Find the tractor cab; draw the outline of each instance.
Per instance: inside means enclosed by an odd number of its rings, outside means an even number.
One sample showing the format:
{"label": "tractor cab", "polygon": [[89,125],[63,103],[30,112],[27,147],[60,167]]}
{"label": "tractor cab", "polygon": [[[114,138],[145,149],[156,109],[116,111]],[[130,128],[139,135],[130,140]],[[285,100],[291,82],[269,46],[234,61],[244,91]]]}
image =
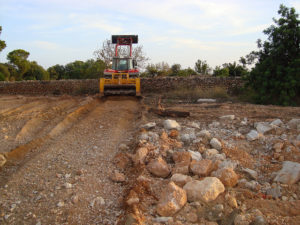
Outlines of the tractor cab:
{"label": "tractor cab", "polygon": [[134,69],[136,65],[135,60],[134,60],[130,57],[124,58],[114,57],[112,63],[112,70],[121,71],[129,71]]}

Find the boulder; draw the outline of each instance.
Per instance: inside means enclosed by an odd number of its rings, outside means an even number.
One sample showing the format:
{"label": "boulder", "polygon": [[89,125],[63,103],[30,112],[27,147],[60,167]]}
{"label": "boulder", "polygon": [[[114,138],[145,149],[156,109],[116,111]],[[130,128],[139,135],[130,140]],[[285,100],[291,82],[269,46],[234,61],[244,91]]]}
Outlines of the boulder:
{"label": "boulder", "polygon": [[222,161],[226,159],[226,155],[223,153],[221,154],[216,154],[214,155],[210,158],[208,158],[214,161],[219,161],[217,160]]}
{"label": "boulder", "polygon": [[168,165],[160,156],[159,158],[151,160],[147,166],[147,170],[154,175],[158,177],[162,177],[163,178],[167,177],[170,173],[170,170]]}
{"label": "boulder", "polygon": [[186,143],[192,142],[192,141],[196,139],[195,130],[194,128],[186,128],[182,134],[180,136],[181,141],[185,142]]}
{"label": "boulder", "polygon": [[201,130],[198,134],[197,132],[197,136],[208,139],[212,138],[211,137],[211,135],[209,131],[205,130]]}
{"label": "boulder", "polygon": [[274,127],[265,122],[259,122],[258,124],[257,122],[255,127],[258,132],[259,133],[263,134],[266,133],[274,128]]}
{"label": "boulder", "polygon": [[177,164],[177,163],[181,163],[187,165],[189,165],[191,160],[191,153],[189,152],[177,152],[173,153],[172,157],[174,162]]}
{"label": "boulder", "polygon": [[188,165],[184,163],[176,163],[174,168],[172,170],[172,174],[177,174],[175,173],[187,175],[189,174],[189,165]]}
{"label": "boulder", "polygon": [[168,119],[164,121],[163,124],[164,128],[168,130],[174,129],[179,130],[181,129],[181,126],[174,120],[172,120]]}
{"label": "boulder", "polygon": [[193,180],[192,177],[186,175],[180,174],[173,174],[171,178],[171,182],[172,181],[177,185],[181,187],[182,187],[187,183]]}
{"label": "boulder", "polygon": [[158,141],[159,139],[159,135],[157,133],[149,131],[148,134],[148,140],[153,143]]}
{"label": "boulder", "polygon": [[300,179],[300,163],[288,161],[285,161],[284,160],[282,169],[279,171],[274,179],[275,182],[278,182],[286,184],[293,184],[297,183]]}
{"label": "boulder", "polygon": [[232,169],[228,168],[222,168],[212,173],[212,176],[219,178],[224,185],[224,186],[229,187],[233,187],[237,184],[238,180],[238,175]]}
{"label": "boulder", "polygon": [[266,190],[266,194],[272,196],[274,198],[280,198],[282,194],[281,193],[281,188],[278,184],[278,187],[277,185],[273,187]]}
{"label": "boulder", "polygon": [[194,180],[189,182],[182,188],[186,191],[188,200],[190,202],[200,201],[209,202],[215,200],[219,195],[225,191],[225,187],[219,179],[215,177],[207,177],[200,181],[196,180]]}
{"label": "boulder", "polygon": [[230,159],[225,159],[227,160],[222,161],[218,166],[219,169],[224,168],[231,168],[233,170],[236,168],[239,163],[237,162],[239,161],[235,161]]}
{"label": "boulder", "polygon": [[197,100],[197,103],[212,103],[216,102],[216,99],[205,99],[201,98]]}
{"label": "boulder", "polygon": [[199,152],[188,150],[189,154],[190,153],[192,160],[194,160],[198,161],[202,160],[202,157],[200,152]]}
{"label": "boulder", "polygon": [[111,176],[111,180],[115,182],[124,182],[126,179],[124,174],[119,172],[116,170],[115,170],[113,174]]}
{"label": "boulder", "polygon": [[257,180],[258,176],[258,173],[255,171],[251,169],[247,168],[243,168],[242,171],[249,175],[251,178]]}
{"label": "boulder", "polygon": [[283,124],[283,122],[279,119],[277,119],[273,121],[269,124],[272,126],[282,126]]}
{"label": "boulder", "polygon": [[215,149],[219,150],[219,152],[222,148],[222,145],[220,141],[218,139],[214,138],[212,138],[210,142],[210,145]]}
{"label": "boulder", "polygon": [[207,149],[204,153],[203,155],[205,159],[212,159],[214,155],[218,154],[220,152],[218,150],[214,149]]}
{"label": "boulder", "polygon": [[235,115],[226,115],[219,117],[221,120],[234,120],[235,119]]}
{"label": "boulder", "polygon": [[259,137],[259,135],[257,131],[255,130],[251,130],[246,136],[247,140],[249,141],[253,141],[258,139]]}
{"label": "boulder", "polygon": [[193,160],[190,165],[190,168],[193,173],[194,174],[200,176],[208,176],[211,172],[213,168],[213,163],[212,161],[208,159],[203,159],[205,160],[197,161]]}
{"label": "boulder", "polygon": [[[127,154],[126,154],[122,152],[120,153],[119,153],[115,156],[113,162],[114,160],[115,165],[120,169],[122,170],[129,166],[131,162],[131,161]],[[82,175],[83,172],[82,171],[78,171],[79,175]]]}
{"label": "boulder", "polygon": [[139,163],[143,164],[146,157],[148,153],[148,149],[145,147],[141,147],[138,149],[137,150],[134,156],[133,155],[133,160],[135,164],[139,164]]}
{"label": "boulder", "polygon": [[292,128],[296,129],[299,124],[300,126],[300,119],[299,119],[293,118],[295,119],[291,119],[287,124],[290,128]]}
{"label": "boulder", "polygon": [[120,144],[119,149],[119,150],[124,151],[128,150],[128,146],[125,144]]}
{"label": "boulder", "polygon": [[176,139],[179,135],[179,134],[178,130],[173,129],[173,130],[170,131],[169,136],[171,138]]}
{"label": "boulder", "polygon": [[157,206],[157,211],[160,216],[168,217],[173,215],[177,212],[186,204],[187,200],[187,196],[186,191],[181,188],[174,183],[175,182],[170,182],[167,186],[165,190],[163,190],[162,194]]}
{"label": "boulder", "polygon": [[278,153],[282,151],[280,150],[282,150],[284,146],[284,142],[278,142],[274,144],[273,147],[273,149],[276,150],[274,151]]}
{"label": "boulder", "polygon": [[200,127],[199,123],[193,122],[192,122],[188,124],[190,126],[197,129],[200,129]]}
{"label": "boulder", "polygon": [[138,195],[135,191],[131,190],[130,191],[128,197],[127,195],[127,199],[126,201],[127,205],[132,206],[130,205],[138,204],[140,200],[139,199]]}
{"label": "boulder", "polygon": [[151,129],[155,127],[156,125],[156,123],[154,122],[150,122],[142,126],[142,128],[149,129]]}
{"label": "boulder", "polygon": [[144,132],[140,134],[139,139],[139,140],[143,141],[144,139],[145,141],[149,140],[149,137],[147,133],[145,132]]}

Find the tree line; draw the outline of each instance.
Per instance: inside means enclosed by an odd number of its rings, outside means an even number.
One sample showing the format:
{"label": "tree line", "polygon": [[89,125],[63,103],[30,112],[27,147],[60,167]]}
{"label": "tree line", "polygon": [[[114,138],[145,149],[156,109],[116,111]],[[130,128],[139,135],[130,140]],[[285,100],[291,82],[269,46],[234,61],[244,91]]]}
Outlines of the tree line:
{"label": "tree line", "polygon": [[[166,76],[179,76],[210,75],[218,77],[242,77],[246,80],[245,90],[252,90],[254,100],[258,103],[268,103],[284,105],[295,105],[296,102],[300,103],[300,23],[299,16],[296,12],[295,8],[289,8],[281,4],[278,12],[280,19],[273,19],[274,24],[262,32],[268,37],[266,41],[257,40],[258,51],[253,51],[244,57],[240,58],[239,63],[225,63],[212,69],[205,60],[197,60],[193,68],[183,69],[181,65],[176,63],[170,66],[166,62],[162,62],[154,64],[146,64],[149,59],[143,51],[143,46],[140,45],[133,49],[133,57],[144,70],[140,75],[145,77]],[[50,67],[46,70],[35,61],[29,61],[28,58],[30,53],[21,49],[14,50],[7,55],[8,63],[0,63],[0,81],[31,80],[68,79],[80,79],[99,78],[103,73],[104,69],[111,66],[110,62],[114,54],[114,46],[110,40],[105,40],[101,49],[94,51],[95,59],[90,59],[86,61],[76,61],[63,65],[55,65]],[[6,42],[0,39],[0,53],[6,46]],[[127,49],[122,49],[118,54],[123,54]],[[0,25],[0,36],[3,28]],[[252,65],[252,69],[247,68]]]}

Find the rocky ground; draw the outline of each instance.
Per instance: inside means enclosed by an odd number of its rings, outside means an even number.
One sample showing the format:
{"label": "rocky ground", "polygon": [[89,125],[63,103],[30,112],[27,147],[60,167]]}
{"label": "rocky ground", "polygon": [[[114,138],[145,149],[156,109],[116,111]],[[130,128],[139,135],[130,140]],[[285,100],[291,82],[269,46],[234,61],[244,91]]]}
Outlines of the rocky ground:
{"label": "rocky ground", "polygon": [[[300,148],[300,129],[299,108],[287,108],[272,106],[261,106],[244,104],[214,103],[196,104],[164,104],[169,109],[190,111],[192,116],[185,118],[162,118],[149,113],[145,115],[147,121],[141,126],[134,151],[117,156],[116,166],[131,180],[131,186],[125,199],[127,213],[124,219],[124,224],[205,224],[210,225],[217,224],[228,225],[299,224],[300,218]],[[120,161],[128,163],[119,165]]]}
{"label": "rocky ground", "polygon": [[185,224],[261,225],[266,224],[300,224],[300,117],[299,108],[291,107],[261,106],[226,102],[222,103],[200,101],[196,104],[163,101],[162,106],[174,110],[189,111],[191,115],[186,118],[163,118],[147,111],[148,107],[156,107],[157,102],[147,97],[141,102],[129,97],[109,98],[105,100],[94,97],[46,97],[2,96],[0,100],[0,224],[172,224],[176,225]]}

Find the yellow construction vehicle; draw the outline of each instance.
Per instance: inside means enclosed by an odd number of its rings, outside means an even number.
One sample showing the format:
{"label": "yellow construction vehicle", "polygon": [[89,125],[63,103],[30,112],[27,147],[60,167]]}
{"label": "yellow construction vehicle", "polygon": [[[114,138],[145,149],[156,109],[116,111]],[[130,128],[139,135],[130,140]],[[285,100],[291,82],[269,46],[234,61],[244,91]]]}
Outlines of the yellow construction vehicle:
{"label": "yellow construction vehicle", "polygon": [[[132,44],[138,44],[138,35],[112,35],[112,43],[116,44],[115,49],[115,55],[112,60],[112,68],[105,69],[103,78],[100,78],[100,96],[109,95],[132,95],[141,96],[141,88],[140,84],[139,71],[136,67],[137,67],[137,63],[132,57]],[[118,57],[118,46],[129,46],[130,48],[128,56],[124,57]]]}

